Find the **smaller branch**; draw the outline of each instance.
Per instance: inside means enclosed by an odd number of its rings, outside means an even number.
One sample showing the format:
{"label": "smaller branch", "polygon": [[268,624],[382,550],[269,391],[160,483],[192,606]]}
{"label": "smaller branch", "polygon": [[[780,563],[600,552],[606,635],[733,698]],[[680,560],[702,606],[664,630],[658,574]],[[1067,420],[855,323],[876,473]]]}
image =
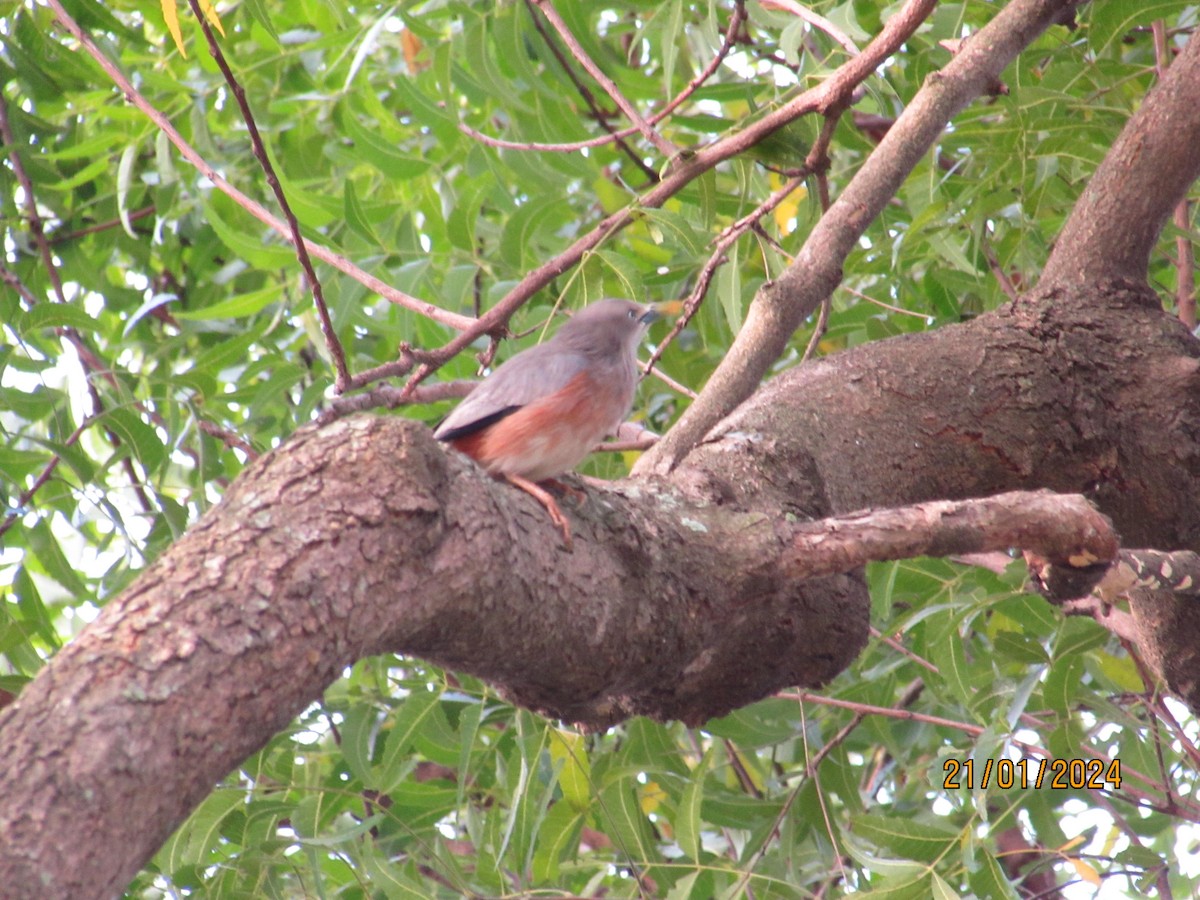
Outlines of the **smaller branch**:
{"label": "smaller branch", "polygon": [[[515,142],[491,137],[460,123],[459,128],[463,133],[487,145],[501,149],[509,149],[529,151],[570,152],[604,145],[638,133],[640,128],[634,126],[614,131],[602,117],[597,114],[598,119],[610,134],[576,142],[562,143]],[[738,33],[746,17],[744,0],[736,0],[735,7],[718,52],[702,71],[692,78],[688,85],[661,110],[645,120],[649,125],[656,125],[665,119],[713,75],[724,60],[736,42]],[[635,160],[644,170],[648,168],[639,157]],[[535,26],[541,31],[540,23],[535,19]],[[586,86],[579,85],[580,91],[586,91]],[[527,0],[531,5],[534,0]]]}
{"label": "smaller branch", "polygon": [[974,500],[929,502],[891,509],[873,510],[792,525],[792,546],[779,562],[792,577],[808,578],[850,571],[870,561],[905,559],[917,556],[946,556],[1018,547],[1035,552],[1076,576],[1084,572],[1098,578],[1118,555],[1118,540],[1109,520],[1080,495],[1065,495],[1044,491],[1017,491]]}
{"label": "smaller branch", "polygon": [[698,311],[704,300],[716,271],[727,259],[726,252],[742,235],[758,225],[759,220],[773,210],[803,184],[803,175],[797,175],[773,192],[753,210],[724,229],[715,240],[715,249],[699,272],[696,283],[683,304],[683,311],[663,340],[658,344],[644,368],[646,373],[651,372],[667,348],[688,324]]}
{"label": "smaller branch", "polygon": [[840,287],[850,294],[861,300],[875,305],[894,313],[926,320],[930,317],[928,314],[906,309],[886,303],[848,286],[842,285]]}
{"label": "smaller branch", "polygon": [[335,390],[340,394],[347,389],[350,378],[344,350],[336,334],[323,294],[321,283],[315,271],[296,217],[287,199],[270,160],[243,87],[234,75],[220,47],[207,16],[203,14],[198,0],[189,0],[189,4],[205,35],[211,55],[232,92],[248,130],[253,153],[262,168],[268,183],[287,222],[290,238],[309,283],[317,310],[322,333],[336,371]]}
{"label": "smaller branch", "polygon": [[1019,291],[1003,268],[993,247],[985,235],[981,236],[980,245],[989,267],[1005,295],[1012,301],[1016,301],[1019,296]]}
{"label": "smaller branch", "polygon": [[935,665],[912,651],[896,638],[889,635],[885,635],[874,626],[870,626],[869,631],[873,637],[878,639],[902,655],[907,657],[917,664],[932,672],[937,673],[938,669]]}
{"label": "smaller branch", "polygon": [[318,423],[323,426],[351,413],[382,407],[392,409],[408,405],[428,404],[444,400],[465,397],[478,385],[476,381],[456,380],[421,386],[410,392],[390,385],[381,385],[361,394],[336,397],[317,418]]}
{"label": "smaller branch", "polygon": [[548,0],[532,0],[558,33],[574,57],[603,89],[644,137],[667,159],[673,159],[679,151],[673,144],[657,133],[654,129],[640,114],[632,103],[624,97],[617,86],[590,57]]}
{"label": "smaller branch", "polygon": [[[293,236],[286,224],[222,177],[182,136],[166,116],[150,104],[118,67],[99,48],[91,37],[68,13],[59,0],[47,0],[60,24],[70,33],[122,91],[128,100],[145,114],[168,138],[188,161],[215,186],[254,217],[290,242]],[[332,251],[307,239],[303,239],[309,253],[349,276],[388,301],[404,307],[458,331],[471,327],[476,320],[448,311],[399,291]]]}
{"label": "smaller branch", "polygon": [[[640,154],[623,139],[627,135],[617,136],[616,130],[608,121],[609,116],[600,106],[592,92],[577,75],[565,56],[547,31],[543,22],[537,14],[535,0],[525,0],[532,23],[562,69],[591,110],[597,122],[609,133],[608,140],[615,142],[626,155],[643,173],[652,183],[659,180],[658,173],[646,163]],[[636,134],[639,129],[634,127],[629,134]]]}
{"label": "smaller branch", "polygon": [[821,339],[826,333],[832,305],[832,294],[823,300],[819,308],[817,320],[812,334],[801,359],[801,363],[807,362],[814,356]]}
{"label": "smaller branch", "polygon": [[[47,483],[61,461],[61,456],[56,452],[32,484],[19,495],[15,509],[6,512],[3,520],[0,524],[0,536],[6,533],[21,517],[23,507],[27,506],[41,488]],[[75,444],[87,428],[96,421],[96,416],[87,416],[74,430],[63,443],[63,447],[69,447]]]}
{"label": "smaller branch", "polygon": [[197,426],[202,432],[220,440],[228,447],[235,448],[242,451],[251,462],[257,459],[260,454],[247,440],[230,430],[221,427],[207,420],[197,418]]}
{"label": "smaller branch", "polygon": [[[1188,199],[1184,196],[1173,210],[1173,223],[1180,232],[1175,238],[1176,253],[1175,264],[1177,276],[1176,281],[1176,307],[1178,317],[1191,332],[1197,328],[1195,259],[1192,243],[1188,236],[1190,220]],[[1171,55],[1168,45],[1164,20],[1157,20],[1151,23],[1155,49],[1157,78],[1161,81],[1170,63]]]}
{"label": "smaller branch", "polygon": [[[120,217],[72,231],[54,235],[50,240],[52,246],[69,242],[88,235],[112,229],[123,225]],[[129,213],[127,217],[128,221],[132,223],[155,213],[155,207],[151,205]]]}
{"label": "smaller branch", "polygon": [[858,55],[860,51],[852,39],[832,22],[824,17],[812,11],[793,0],[759,0],[761,6],[768,9],[779,9],[790,13],[800,18],[811,26],[824,32],[845,49],[852,55]]}

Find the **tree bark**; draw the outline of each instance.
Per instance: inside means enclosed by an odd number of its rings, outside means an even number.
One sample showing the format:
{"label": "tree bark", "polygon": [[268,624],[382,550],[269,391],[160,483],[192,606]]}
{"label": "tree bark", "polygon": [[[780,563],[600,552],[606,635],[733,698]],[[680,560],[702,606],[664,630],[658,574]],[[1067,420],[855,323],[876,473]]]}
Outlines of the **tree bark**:
{"label": "tree bark", "polygon": [[[790,523],[859,509],[1043,487],[1086,494],[1111,518],[1128,545],[1200,550],[1200,346],[1121,261],[1115,277],[1095,278],[1121,234],[1106,226],[1059,247],[1047,282],[1036,294],[965,325],[869,345],[777,377],[711,430],[669,475],[615,483],[572,511],[577,551],[565,554],[541,507],[438,446],[421,426],[394,419],[361,417],[302,432],[250,468],[217,506],[52,661],[0,717],[5,751],[0,769],[0,884],[11,897],[108,896],[118,891],[213,784],[311,702],[354,658],[400,651],[487,677],[519,702],[597,727],[635,713],[698,721],[788,685],[818,686],[850,663],[866,639],[868,595],[857,572],[796,581],[786,571],[795,531]],[[1200,709],[1200,609],[1151,595],[1132,602],[1141,644],[1174,689]],[[1180,105],[1200,96],[1196,67],[1186,67],[1151,119],[1165,129]],[[1117,210],[1128,192],[1156,189],[1141,175],[1107,180]],[[1146,141],[1138,152],[1152,163],[1170,144]],[[1162,188],[1166,194],[1199,163],[1190,152],[1183,172]]]}
{"label": "tree bark", "polygon": [[[301,433],[251,467],[220,504],[117,599],[0,716],[6,751],[0,774],[0,880],[18,896],[103,896],[119,890],[214,783],[312,701],[354,658],[389,651],[408,653],[488,678],[518,702],[597,727],[635,713],[699,721],[788,685],[820,685],[850,663],[866,639],[868,597],[857,573],[796,581],[786,571],[796,529],[788,523],[858,508],[1042,486],[1087,493],[1134,543],[1164,547],[1200,544],[1200,347],[1178,323],[1160,312],[1149,289],[1114,284],[1107,289],[1042,295],[968,324],[872,345],[784,373],[724,423],[668,478],[615,483],[572,510],[577,551],[566,553],[543,508],[437,444],[422,426],[393,418],[357,418]],[[1143,628],[1143,639],[1195,644],[1186,607]]]}

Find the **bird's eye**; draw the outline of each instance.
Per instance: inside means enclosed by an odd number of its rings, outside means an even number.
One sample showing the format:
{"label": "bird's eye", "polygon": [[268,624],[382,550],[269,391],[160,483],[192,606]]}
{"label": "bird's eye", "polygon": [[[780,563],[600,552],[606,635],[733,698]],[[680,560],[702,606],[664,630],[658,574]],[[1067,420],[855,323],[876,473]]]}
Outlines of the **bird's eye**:
{"label": "bird's eye", "polygon": [[631,309],[627,311],[627,313],[628,317],[632,319],[636,318],[636,311]]}

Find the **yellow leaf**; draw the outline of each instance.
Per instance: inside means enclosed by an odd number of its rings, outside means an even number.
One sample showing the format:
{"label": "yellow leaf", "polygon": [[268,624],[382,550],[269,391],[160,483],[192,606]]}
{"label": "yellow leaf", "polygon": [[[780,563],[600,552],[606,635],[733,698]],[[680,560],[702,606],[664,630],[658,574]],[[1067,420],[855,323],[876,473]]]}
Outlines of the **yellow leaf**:
{"label": "yellow leaf", "polygon": [[1071,857],[1069,861],[1075,869],[1080,878],[1098,887],[1101,885],[1102,881],[1098,873],[1091,865],[1078,858]]}
{"label": "yellow leaf", "polygon": [[1086,840],[1086,836],[1082,835],[1077,835],[1069,840],[1061,846],[1057,848],[1057,852],[1064,855],[1069,851],[1083,844]]}
{"label": "yellow leaf", "polygon": [[800,205],[807,197],[807,187],[802,184],[793,191],[775,208],[774,215],[776,225],[783,235],[790,234],[795,228]]}
{"label": "yellow leaf", "polygon": [[643,813],[648,815],[656,811],[661,804],[667,797],[666,793],[657,782],[651,781],[640,789],[640,807]]}
{"label": "yellow leaf", "polygon": [[175,0],[161,0],[161,7],[165,24],[177,48],[183,57],[186,58],[186,51],[184,47]]}
{"label": "yellow leaf", "polygon": [[224,38],[225,33],[217,12],[214,5],[213,0],[200,0],[200,8],[205,18],[217,31]]}
{"label": "yellow leaf", "polygon": [[427,65],[419,60],[418,56],[423,48],[422,42],[411,30],[406,28],[400,34],[401,47],[407,68],[410,74],[418,72]]}

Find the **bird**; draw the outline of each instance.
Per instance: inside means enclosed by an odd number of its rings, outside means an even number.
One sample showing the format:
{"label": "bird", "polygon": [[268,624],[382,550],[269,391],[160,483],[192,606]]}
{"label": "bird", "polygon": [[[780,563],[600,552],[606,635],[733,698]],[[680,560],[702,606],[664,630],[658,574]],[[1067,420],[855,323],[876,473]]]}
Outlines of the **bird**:
{"label": "bird", "polygon": [[493,370],[438,426],[433,436],[477,461],[486,471],[529,493],[543,505],[562,532],[568,549],[572,548],[571,528],[552,496],[538,484],[574,469],[604,436],[615,431],[630,411],[638,380],[637,349],[650,324],[661,316],[656,307],[622,299],[605,299],[591,303],[572,316],[549,340],[518,353]]}

